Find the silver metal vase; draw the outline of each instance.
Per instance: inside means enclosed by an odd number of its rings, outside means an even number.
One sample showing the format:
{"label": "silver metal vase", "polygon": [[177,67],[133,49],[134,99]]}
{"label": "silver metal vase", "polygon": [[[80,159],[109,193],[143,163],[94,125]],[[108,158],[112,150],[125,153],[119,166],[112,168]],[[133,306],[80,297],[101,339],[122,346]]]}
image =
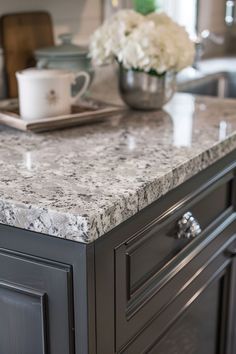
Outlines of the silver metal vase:
{"label": "silver metal vase", "polygon": [[176,90],[176,74],[173,72],[168,72],[161,76],[157,76],[153,75],[143,72],[136,71],[131,69],[125,69],[121,64],[119,67],[119,88],[121,96],[125,103],[132,108],[140,110],[157,110],[162,108],[172,97]]}

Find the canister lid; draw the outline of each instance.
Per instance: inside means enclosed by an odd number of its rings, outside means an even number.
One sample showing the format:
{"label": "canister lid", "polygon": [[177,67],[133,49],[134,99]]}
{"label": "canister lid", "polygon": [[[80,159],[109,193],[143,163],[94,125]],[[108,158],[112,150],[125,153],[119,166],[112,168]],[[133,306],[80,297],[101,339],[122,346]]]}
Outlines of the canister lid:
{"label": "canister lid", "polygon": [[42,58],[42,57],[46,58],[59,57],[84,56],[88,54],[88,48],[86,47],[78,46],[72,43],[73,34],[69,33],[65,33],[67,34],[62,34],[58,37],[60,38],[62,42],[60,45],[49,47],[42,48],[38,49],[35,51],[35,55]]}

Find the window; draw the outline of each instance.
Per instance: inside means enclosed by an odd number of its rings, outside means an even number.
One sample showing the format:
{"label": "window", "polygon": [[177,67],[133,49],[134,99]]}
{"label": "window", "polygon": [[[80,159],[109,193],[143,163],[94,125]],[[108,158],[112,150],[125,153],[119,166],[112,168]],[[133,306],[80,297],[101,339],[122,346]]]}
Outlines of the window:
{"label": "window", "polygon": [[185,27],[192,37],[196,34],[197,18],[197,0],[159,0],[160,2],[161,8],[171,17],[177,22]]}
{"label": "window", "polygon": [[[185,27],[191,36],[195,37],[196,33],[197,17],[197,6],[198,0],[155,0],[157,5],[162,8],[165,12],[177,22]],[[105,7],[105,19],[117,10],[121,8],[133,8],[133,0],[103,0]]]}

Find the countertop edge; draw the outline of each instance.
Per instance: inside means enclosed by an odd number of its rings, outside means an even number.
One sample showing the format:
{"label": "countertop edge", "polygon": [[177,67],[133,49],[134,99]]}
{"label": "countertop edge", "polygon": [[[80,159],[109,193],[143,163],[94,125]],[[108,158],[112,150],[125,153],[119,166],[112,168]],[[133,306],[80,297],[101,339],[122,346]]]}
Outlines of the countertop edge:
{"label": "countertop edge", "polygon": [[[172,170],[160,177],[158,177],[140,188],[134,194],[129,194],[127,198],[117,196],[115,202],[104,209],[96,215],[92,215],[89,217],[60,212],[45,207],[41,207],[23,204],[19,204],[9,201],[0,198],[0,223],[6,225],[28,230],[38,233],[46,234],[50,236],[83,243],[88,244],[93,242],[107,233],[137,213],[189,179],[213,164],[231,152],[236,149],[236,132],[224,140],[214,144],[213,146],[176,167]],[[24,224],[21,223],[24,219]]]}

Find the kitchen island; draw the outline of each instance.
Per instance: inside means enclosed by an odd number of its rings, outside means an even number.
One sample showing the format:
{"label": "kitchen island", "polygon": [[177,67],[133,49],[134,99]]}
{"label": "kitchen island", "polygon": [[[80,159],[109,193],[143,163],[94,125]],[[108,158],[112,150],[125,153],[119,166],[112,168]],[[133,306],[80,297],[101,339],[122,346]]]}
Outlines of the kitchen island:
{"label": "kitchen island", "polygon": [[235,241],[236,237],[235,188],[236,150],[236,101],[177,94],[162,112],[144,112],[126,111],[99,124],[37,135],[21,133],[6,127],[0,126],[0,163],[1,169],[0,190],[0,310],[2,321],[0,332],[0,353],[23,354],[86,354],[141,353],[164,354],[190,352],[196,354],[216,354],[216,347],[222,347],[222,353],[234,354],[235,344],[235,324],[236,304],[234,299],[236,288]]}

